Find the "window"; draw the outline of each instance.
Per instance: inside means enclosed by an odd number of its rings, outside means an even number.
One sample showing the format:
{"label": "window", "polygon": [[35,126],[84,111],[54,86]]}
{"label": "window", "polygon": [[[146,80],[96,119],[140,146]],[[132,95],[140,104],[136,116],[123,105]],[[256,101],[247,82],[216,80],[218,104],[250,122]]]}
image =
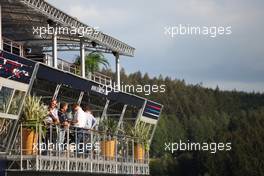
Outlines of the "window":
{"label": "window", "polygon": [[22,91],[16,90],[14,94],[13,98],[11,102],[11,105],[8,111],[8,114],[18,115],[19,111],[20,108],[22,104],[22,100],[24,99],[25,94],[26,93]]}
{"label": "window", "polygon": [[73,103],[77,103],[78,100],[80,96],[81,91],[73,89],[69,87],[63,86],[61,86],[57,97],[58,101],[62,102]]}
{"label": "window", "polygon": [[17,55],[20,56],[20,49],[17,47],[12,47],[12,53]]}
{"label": "window", "polygon": [[9,52],[11,52],[11,48],[10,44],[4,43],[3,46],[3,50]]}
{"label": "window", "polygon": [[40,79],[36,79],[34,82],[33,87],[31,93],[31,95],[40,97],[42,98],[42,102],[46,104],[49,104],[51,100],[52,99],[57,86],[57,84],[46,80]]}
{"label": "window", "polygon": [[90,94],[89,94],[86,92],[85,92],[82,99],[81,106],[84,107],[86,106],[84,105],[89,105],[92,109],[93,115],[96,117],[101,117],[104,107],[106,103],[106,98]]}
{"label": "window", "polygon": [[2,86],[0,86],[0,112],[2,113],[6,113],[8,108],[8,106],[10,102],[12,96],[13,90],[13,89]]}

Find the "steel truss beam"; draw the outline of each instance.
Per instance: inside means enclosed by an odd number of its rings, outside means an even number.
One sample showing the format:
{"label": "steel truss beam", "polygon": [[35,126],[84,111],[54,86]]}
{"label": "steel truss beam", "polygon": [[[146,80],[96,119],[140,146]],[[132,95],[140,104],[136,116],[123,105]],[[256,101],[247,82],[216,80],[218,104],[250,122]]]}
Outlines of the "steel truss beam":
{"label": "steel truss beam", "polygon": [[[31,9],[33,9],[37,12],[43,15],[57,23],[63,26],[65,26],[79,28],[83,27],[84,28],[91,28],[91,27],[87,25],[68,15],[62,11],[54,7],[48,3],[43,0],[16,0]],[[95,33],[87,34],[86,33],[85,38],[93,41],[112,50],[114,52],[116,52],[122,55],[130,56],[134,56],[134,54],[135,48],[132,47],[120,41],[101,32],[97,32]]]}

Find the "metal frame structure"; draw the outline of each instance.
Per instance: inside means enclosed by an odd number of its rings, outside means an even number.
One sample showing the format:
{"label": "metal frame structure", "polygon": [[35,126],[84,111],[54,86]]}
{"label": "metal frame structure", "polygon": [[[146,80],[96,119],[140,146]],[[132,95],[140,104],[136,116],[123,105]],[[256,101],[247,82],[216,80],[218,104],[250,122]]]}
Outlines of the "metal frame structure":
{"label": "metal frame structure", "polygon": [[[116,153],[114,158],[106,158],[106,156],[98,154],[101,152],[98,152],[83,153],[78,156],[77,151],[63,150],[65,151],[58,151],[42,149],[30,151],[36,153],[32,155],[26,154],[27,150],[20,147],[23,145],[21,130],[26,126],[22,125],[21,124],[19,132],[20,137],[16,142],[16,146],[13,150],[13,155],[8,155],[6,159],[10,160],[11,162],[8,169],[10,171],[17,171],[18,169],[22,171],[35,171],[42,172],[40,171],[59,172],[79,172],[109,174],[132,175],[149,175],[149,157],[141,161],[134,161],[134,152],[129,155],[119,157],[117,153]],[[133,151],[134,141],[133,139],[125,136],[114,136],[118,141],[122,141],[122,143],[116,143],[116,148],[119,146],[123,146],[122,151],[128,151],[130,146],[132,151]],[[105,139],[107,135],[100,132],[90,130],[84,133],[91,135],[91,140],[95,141],[99,139]],[[43,134],[42,128],[38,125],[38,136],[42,136]],[[69,145],[69,134],[70,130],[68,128],[67,133],[67,138],[66,140]],[[39,145],[41,142],[39,140]],[[40,137],[37,139],[41,139]]]}
{"label": "metal frame structure", "polygon": [[[9,166],[9,170],[46,171],[54,171],[60,169],[61,171],[72,172],[78,171],[79,172],[93,172],[113,174],[136,174],[145,175],[149,174],[148,153],[146,152],[144,163],[138,162],[134,160],[134,153],[132,155],[132,159],[128,160],[127,159],[118,161],[117,158],[114,160],[108,160],[103,157],[93,158],[89,160],[81,158],[80,157],[72,159],[62,156],[43,156],[41,154],[28,156],[23,154],[21,146],[22,137],[18,138],[21,136],[21,131],[18,127],[18,121],[16,120],[13,124],[15,128],[10,132],[6,133],[6,137],[10,134],[6,147],[6,155],[2,155],[5,159],[10,160],[11,164]],[[48,74],[61,76],[56,80],[60,81],[65,77],[65,81],[69,81],[68,78],[73,76],[80,81],[84,81],[88,84],[92,84],[91,89],[84,87],[83,90],[77,90],[79,93],[76,99],[80,104],[84,101],[83,97],[85,93],[84,91],[88,91],[96,96],[105,97],[105,104],[101,114],[100,119],[116,117],[119,127],[122,127],[127,107],[133,105],[133,101],[140,101],[139,105],[138,114],[134,121],[135,123],[141,120],[147,101],[146,99],[130,94],[119,92],[115,93],[111,93],[108,95],[104,94],[104,91],[100,93],[96,91],[98,89],[93,90],[92,87],[95,86],[107,88],[108,86],[102,85],[98,82],[94,82],[72,74],[61,71],[39,63],[36,63],[28,86],[28,92],[34,92],[34,83],[37,79],[45,77],[48,79],[52,78]],[[57,99],[64,84],[63,80],[55,84],[54,93],[50,96]],[[119,111],[111,112],[112,107],[118,103],[122,105]],[[128,142],[124,142],[124,138],[120,138],[118,145],[125,146]],[[133,144],[130,150],[134,151],[134,144]],[[113,135],[119,136],[118,132]],[[50,162],[56,159],[57,162]],[[16,86],[16,84],[12,84],[11,86]],[[20,159],[14,159],[19,156]],[[21,57],[21,61],[25,60]],[[46,68],[50,71],[45,71]],[[47,88],[40,86],[44,89]],[[10,57],[10,54],[6,55]],[[122,98],[119,101],[118,98]],[[51,71],[55,73],[50,73]],[[131,141],[134,143],[134,140]]]}
{"label": "metal frame structure", "polygon": [[[39,151],[35,154],[29,155],[24,154],[23,148],[22,131],[23,124],[20,123],[20,116],[26,95],[38,93],[39,89],[41,95],[47,89],[49,98],[65,98],[62,91],[69,89],[74,92],[75,97],[65,97],[79,104],[88,102],[99,108],[97,117],[101,120],[111,118],[116,120],[119,128],[123,128],[124,124],[132,121],[135,126],[141,121],[145,122],[149,131],[149,142],[150,144],[162,110],[162,105],[148,100],[144,98],[124,92],[120,91],[120,56],[134,56],[134,48],[93,28],[93,33],[82,36],[75,34],[63,35],[55,32],[52,35],[40,36],[33,34],[32,27],[50,25],[54,27],[64,27],[85,28],[91,27],[83,23],[51,5],[43,0],[0,0],[0,52],[2,60],[0,60],[0,72],[3,67],[10,71],[0,75],[0,94],[4,85],[13,90],[8,107],[14,100],[14,93],[18,85],[25,85],[25,95],[21,96],[20,108],[18,113],[14,115],[8,112],[0,113],[0,159],[8,161],[8,169],[14,171],[29,171],[70,172],[110,174],[133,175],[149,175],[149,156],[148,152],[145,153],[143,161],[136,161],[134,157],[134,144],[136,139],[130,138],[117,131],[112,136],[116,143],[115,157],[110,159],[100,154],[93,156],[93,153],[86,158],[76,155],[73,158],[67,150],[66,155],[60,155],[60,151],[54,151],[56,154],[44,155]],[[112,80],[110,77],[97,73],[85,75],[85,51],[94,51],[114,54],[116,61],[116,83],[117,87],[112,87]],[[80,68],[63,60],[58,58],[58,51],[80,51],[81,64]],[[105,140],[107,136],[97,131],[89,131],[90,135],[98,139]],[[137,112],[135,116],[130,117],[129,108]],[[40,127],[36,127],[39,131],[39,142],[43,132]],[[90,99],[93,101],[101,101],[100,105],[91,103]],[[24,50],[28,48],[32,49],[30,54]],[[46,82],[49,87],[45,87],[42,81]],[[13,78],[14,70],[18,73]],[[69,132],[68,130],[67,141],[69,141]],[[48,88],[54,85],[53,90]],[[5,85],[9,82],[13,83],[9,85]],[[98,100],[92,100],[97,96]],[[52,55],[46,53],[50,51]],[[20,75],[21,71],[25,75]],[[36,89],[36,84],[40,84]],[[127,151],[131,151],[129,155]]]}
{"label": "metal frame structure", "polygon": [[[97,51],[109,53],[113,53],[116,58],[116,78],[118,87],[120,87],[120,55],[129,56],[134,56],[135,48],[132,47],[118,40],[83,23],[51,5],[43,0],[1,0],[2,14],[1,18],[4,22],[3,35],[13,40],[22,42],[25,46],[34,48],[35,52],[42,52],[46,48],[48,52],[50,47],[53,54],[53,67],[57,68],[57,54],[58,50],[75,50],[80,49],[81,60],[84,61],[85,51]],[[78,29],[87,28],[92,29],[93,33],[85,33],[82,37],[77,34],[60,35],[56,33],[58,28],[61,27],[73,28]],[[57,30],[52,35],[39,36],[33,34],[32,27],[38,27],[46,25],[51,25],[51,26]],[[85,69],[82,62],[81,72],[85,73]]]}
{"label": "metal frame structure", "polygon": [[[38,25],[47,23],[46,20],[51,20],[61,26],[74,27],[78,29],[82,27],[87,28],[91,28],[91,27],[81,22],[75,18],[70,16],[62,11],[56,8],[43,0],[11,0],[13,1],[5,0],[0,0],[3,7],[2,13],[15,14],[13,15],[19,14],[21,15],[15,17],[19,19],[12,19],[17,20],[16,23],[20,25],[21,20],[30,19],[29,23]],[[92,42],[92,41],[101,46],[111,50],[120,54],[121,55],[129,56],[133,56],[135,48],[132,47],[108,35],[99,31],[90,35],[85,35],[84,38],[85,39]],[[73,38],[78,39],[78,36],[70,36]],[[23,21],[25,25],[28,25],[27,21]],[[12,36],[13,30],[10,33]],[[26,41],[25,38],[21,40]],[[28,30],[32,33],[31,29]],[[11,27],[14,29],[14,26]],[[23,14],[23,18],[22,16],[21,14]],[[29,28],[23,28],[28,29]]]}

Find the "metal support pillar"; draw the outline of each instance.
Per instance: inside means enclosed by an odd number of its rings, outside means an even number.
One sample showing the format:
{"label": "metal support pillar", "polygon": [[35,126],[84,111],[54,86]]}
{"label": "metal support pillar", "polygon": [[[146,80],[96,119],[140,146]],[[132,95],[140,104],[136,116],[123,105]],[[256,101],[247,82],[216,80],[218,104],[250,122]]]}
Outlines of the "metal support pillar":
{"label": "metal support pillar", "polygon": [[58,61],[57,63],[58,58],[57,53],[57,36],[56,31],[53,35],[52,48],[53,62],[53,67],[56,68],[58,67]]}
{"label": "metal support pillar", "polygon": [[81,91],[79,98],[77,102],[80,106],[81,103],[84,95],[84,93],[85,92]]}
{"label": "metal support pillar", "polygon": [[103,111],[100,119],[102,119],[100,120],[106,119],[107,111],[110,101],[111,100],[107,100],[105,106],[104,105],[104,110]]}
{"label": "metal support pillar", "polygon": [[86,77],[85,74],[85,47],[83,39],[81,39],[80,42],[80,56],[81,70],[81,75],[84,79]]}
{"label": "metal support pillar", "polygon": [[116,61],[116,85],[118,90],[120,91],[120,62],[119,53],[114,53],[114,54]]}
{"label": "metal support pillar", "polygon": [[[121,112],[120,118],[118,124],[117,129],[121,129],[120,128],[123,121],[123,117],[124,117],[126,110],[127,106],[126,103],[123,107],[122,114]],[[117,131],[116,132],[117,134]]]}

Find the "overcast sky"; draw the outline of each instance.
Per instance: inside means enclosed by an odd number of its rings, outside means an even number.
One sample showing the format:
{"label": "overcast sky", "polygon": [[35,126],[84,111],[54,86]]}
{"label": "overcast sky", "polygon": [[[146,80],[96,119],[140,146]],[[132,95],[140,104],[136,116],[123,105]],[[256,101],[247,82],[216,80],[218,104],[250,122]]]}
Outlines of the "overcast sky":
{"label": "overcast sky", "polygon": [[[103,32],[117,38],[122,41],[136,48],[135,58],[126,57],[122,57],[121,63],[127,72],[134,72],[139,70],[142,72],[147,72],[152,76],[157,76],[160,74],[174,78],[183,79],[188,83],[196,84],[202,82],[204,86],[215,88],[217,84],[221,89],[230,90],[234,89],[248,91],[254,91],[264,92],[264,1],[262,0],[156,0],[135,0],[131,1],[117,0],[109,0],[105,1],[101,0],[48,0],[51,4],[91,26],[98,27]],[[177,26],[180,24],[194,26],[231,26],[232,34],[211,38],[207,36],[195,35],[176,36],[171,38],[164,34],[164,26]],[[114,58],[110,55],[106,55],[111,62],[112,69],[114,67]],[[67,57],[72,58],[75,53]]]}

